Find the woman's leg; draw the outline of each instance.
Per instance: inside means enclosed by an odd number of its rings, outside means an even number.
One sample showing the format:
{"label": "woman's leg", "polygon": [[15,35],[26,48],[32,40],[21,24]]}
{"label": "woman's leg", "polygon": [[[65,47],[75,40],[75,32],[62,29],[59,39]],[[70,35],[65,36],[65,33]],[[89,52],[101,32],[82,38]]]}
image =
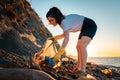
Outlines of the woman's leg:
{"label": "woman's leg", "polygon": [[82,58],[81,53],[80,46],[81,40],[79,39],[77,43],[77,47],[76,45],[78,56],[78,60],[77,67],[78,65],[78,70],[81,70],[81,60],[82,62],[81,58],[82,60],[81,56]]}
{"label": "woman's leg", "polygon": [[77,48],[78,56],[78,69],[84,71],[85,73],[87,59],[87,45],[90,43],[91,39],[90,37],[86,36],[82,36],[81,39],[78,40],[76,48]]}

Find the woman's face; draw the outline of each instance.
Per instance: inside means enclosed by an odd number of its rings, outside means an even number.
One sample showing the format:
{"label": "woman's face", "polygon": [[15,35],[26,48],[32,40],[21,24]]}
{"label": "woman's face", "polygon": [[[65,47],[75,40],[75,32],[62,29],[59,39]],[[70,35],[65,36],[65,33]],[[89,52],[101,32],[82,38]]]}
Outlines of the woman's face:
{"label": "woman's face", "polygon": [[57,24],[56,21],[54,17],[49,17],[47,18],[49,22],[49,23],[53,25],[54,26],[58,25]]}

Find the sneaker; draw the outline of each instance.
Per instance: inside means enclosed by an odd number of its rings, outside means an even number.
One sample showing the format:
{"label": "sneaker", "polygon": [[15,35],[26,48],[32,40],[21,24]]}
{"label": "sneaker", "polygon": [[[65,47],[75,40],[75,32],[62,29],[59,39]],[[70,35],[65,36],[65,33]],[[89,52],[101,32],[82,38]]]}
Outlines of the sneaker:
{"label": "sneaker", "polygon": [[80,71],[82,72],[78,75],[81,76],[87,76],[87,73],[85,72]]}
{"label": "sneaker", "polygon": [[78,73],[80,70],[77,69],[79,68],[74,68],[73,71],[73,73]]}
{"label": "sneaker", "polygon": [[77,67],[74,71],[73,69],[73,73],[78,75],[81,76],[87,76],[87,73],[77,69]]}

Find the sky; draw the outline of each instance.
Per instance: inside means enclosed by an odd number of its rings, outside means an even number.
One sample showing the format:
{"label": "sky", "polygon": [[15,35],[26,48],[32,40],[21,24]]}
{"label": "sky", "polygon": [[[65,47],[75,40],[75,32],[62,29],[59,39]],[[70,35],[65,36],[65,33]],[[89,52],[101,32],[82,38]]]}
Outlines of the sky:
{"label": "sky", "polygon": [[[46,18],[46,14],[49,9],[54,6],[58,7],[64,15],[73,14],[77,14],[82,15],[89,18],[93,19],[96,23],[98,28],[95,36],[91,42],[88,46],[87,49],[88,53],[88,57],[120,57],[120,9],[119,4],[120,6],[120,0],[27,0],[30,2],[31,6],[36,12],[42,20],[44,24],[53,35],[54,36],[63,33],[63,32],[59,26],[53,27],[52,25],[48,25],[48,22]],[[78,33],[70,33],[70,40],[66,48],[66,51],[68,55],[72,55],[77,56],[76,46],[77,42],[78,39],[77,39],[80,33],[81,32],[76,32]],[[60,44],[60,46],[63,40],[63,39],[58,41]]]}

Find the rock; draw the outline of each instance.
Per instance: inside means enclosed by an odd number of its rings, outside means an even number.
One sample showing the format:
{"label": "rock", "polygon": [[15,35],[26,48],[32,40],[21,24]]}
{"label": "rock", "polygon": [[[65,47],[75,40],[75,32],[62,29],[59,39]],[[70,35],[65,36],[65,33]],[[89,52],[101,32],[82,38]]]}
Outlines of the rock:
{"label": "rock", "polygon": [[[1,52],[0,53],[0,54],[4,55],[4,59],[2,56],[0,59],[0,66],[3,67],[3,66],[8,67],[21,67],[22,64],[18,65],[19,64],[15,65],[14,63],[14,59],[12,58],[18,58],[19,55],[19,59],[18,60],[16,59],[18,62],[16,63],[24,63],[24,59],[24,58],[29,60],[26,61],[31,62],[29,61],[30,59],[28,58],[33,58],[34,54],[37,52],[41,51],[42,47],[43,47],[44,43],[48,37],[51,37],[52,35],[49,31],[44,25],[41,19],[38,15],[31,7],[31,6],[27,0],[0,0],[0,49],[9,54],[5,54]],[[59,44],[54,43],[57,45]],[[21,62],[22,60],[23,62]],[[24,65],[23,67],[25,67]],[[13,56],[15,57],[12,57]]]}
{"label": "rock", "polygon": [[6,68],[16,68],[14,67],[21,68],[30,68],[35,67],[35,66],[34,62],[33,62],[31,57],[23,57],[12,52],[7,52],[3,50],[0,49],[0,64],[1,62],[0,66]]}
{"label": "rock", "polygon": [[0,68],[0,80],[56,80],[48,74],[42,71],[38,70],[31,69],[27,69],[13,68]]}
{"label": "rock", "polygon": [[[44,25],[41,19],[38,15],[31,7],[31,6],[27,0],[0,0],[0,67],[5,67],[2,69],[0,69],[0,80],[39,80],[37,79],[42,80],[40,79],[47,80],[53,80],[54,79],[50,77],[50,75],[56,79],[59,80],[69,80],[86,79],[84,78],[88,79],[88,77],[87,76],[83,77],[77,75],[79,74],[73,74],[73,69],[76,68],[77,64],[77,62],[71,58],[65,59],[66,60],[61,62],[61,66],[56,66],[56,68],[46,67],[42,66],[41,68],[40,65],[36,65],[33,61],[34,54],[38,52],[39,53],[43,47],[44,43],[48,37],[51,37],[52,35],[49,31]],[[116,70],[108,68],[102,65],[92,64],[93,63],[88,63],[86,68],[87,70],[87,74],[91,75],[94,79],[99,80],[120,80],[120,70],[118,69]],[[54,43],[56,47],[57,46],[58,48],[59,44],[58,43]],[[27,68],[25,69],[18,69],[20,68]],[[40,71],[39,70],[39,69],[43,70],[42,72]],[[37,69],[38,70],[33,70],[33,69]]]}
{"label": "rock", "polygon": [[119,80],[120,78],[120,69],[115,70],[113,69],[108,68],[102,65],[99,65],[88,62],[87,64],[86,71],[87,76],[86,74],[86,76],[82,76],[79,74],[74,73],[74,68],[78,67],[77,66],[77,63],[74,59],[70,58],[68,58],[68,61],[62,61],[61,66],[59,66],[53,69],[54,68],[48,67],[46,68],[45,66],[45,69],[43,65],[41,68],[42,70],[49,74],[53,77],[58,80]]}

